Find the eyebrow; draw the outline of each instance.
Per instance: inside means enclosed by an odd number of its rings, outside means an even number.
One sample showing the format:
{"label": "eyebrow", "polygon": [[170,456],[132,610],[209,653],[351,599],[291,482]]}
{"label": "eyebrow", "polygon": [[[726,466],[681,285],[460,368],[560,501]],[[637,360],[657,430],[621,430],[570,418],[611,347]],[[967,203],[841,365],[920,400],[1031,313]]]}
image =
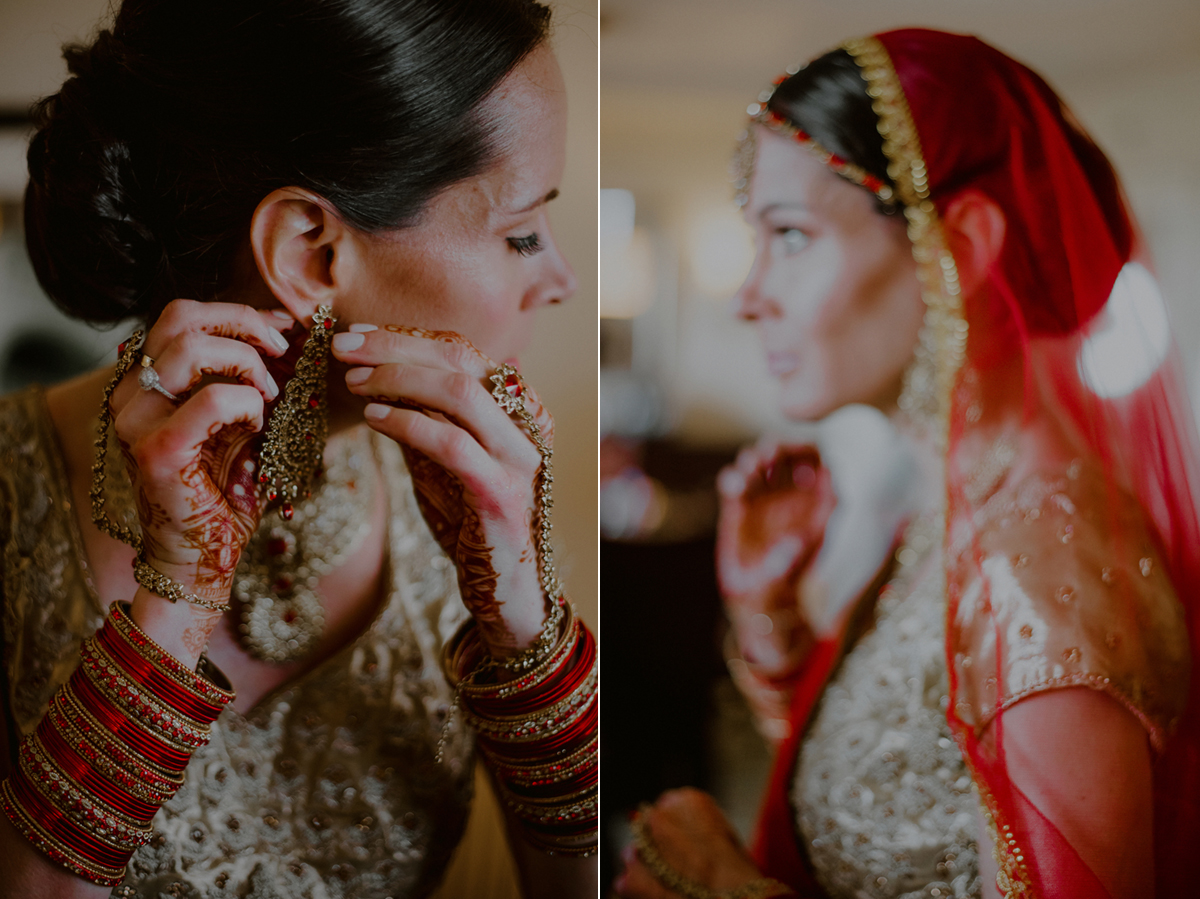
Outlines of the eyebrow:
{"label": "eyebrow", "polygon": [[538,199],[529,205],[521,209],[514,211],[510,214],[515,216],[525,214],[554,199],[559,196],[559,190],[556,187],[548,192],[545,196]]}
{"label": "eyebrow", "polygon": [[809,207],[805,203],[794,201],[772,203],[758,210],[756,214],[759,219],[777,211],[792,211],[809,212]]}

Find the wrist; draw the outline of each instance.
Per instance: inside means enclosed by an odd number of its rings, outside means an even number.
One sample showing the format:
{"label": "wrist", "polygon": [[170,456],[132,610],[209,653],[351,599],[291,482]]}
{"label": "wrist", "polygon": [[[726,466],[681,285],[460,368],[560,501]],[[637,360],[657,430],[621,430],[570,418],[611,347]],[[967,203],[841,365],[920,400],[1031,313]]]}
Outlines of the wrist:
{"label": "wrist", "polygon": [[172,602],[140,586],[131,602],[130,617],[147,635],[169,653],[190,669],[194,670],[222,613],[183,602]]}

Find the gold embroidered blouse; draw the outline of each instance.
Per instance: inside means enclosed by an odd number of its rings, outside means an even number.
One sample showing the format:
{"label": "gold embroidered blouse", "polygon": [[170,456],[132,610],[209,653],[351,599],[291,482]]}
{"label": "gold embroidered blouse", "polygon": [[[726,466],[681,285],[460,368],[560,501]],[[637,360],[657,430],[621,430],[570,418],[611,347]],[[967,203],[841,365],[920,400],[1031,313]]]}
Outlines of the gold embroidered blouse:
{"label": "gold embroidered blouse", "polygon": [[[370,443],[382,466],[389,494],[389,593],[375,621],[359,638],[289,686],[268,696],[245,717],[228,707],[214,725],[211,743],[192,757],[183,787],[154,818],[155,837],[132,858],[125,881],[113,896],[275,899],[376,899],[425,896],[434,889],[464,828],[473,783],[472,740],[461,722],[455,722],[442,765],[433,756],[452,696],[439,667],[440,647],[466,615],[457,596],[455,572],[421,519],[399,449],[376,434]],[[80,642],[102,625],[104,610],[89,580],[58,445],[39,389],[0,398],[0,533],[6,702],[22,735],[33,731],[51,697],[76,666]]]}

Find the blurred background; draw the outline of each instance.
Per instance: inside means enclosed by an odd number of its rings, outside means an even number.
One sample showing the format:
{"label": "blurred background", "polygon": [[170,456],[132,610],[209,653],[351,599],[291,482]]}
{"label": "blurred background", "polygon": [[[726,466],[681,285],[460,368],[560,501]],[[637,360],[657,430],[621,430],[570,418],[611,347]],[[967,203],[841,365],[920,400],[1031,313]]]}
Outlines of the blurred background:
{"label": "blurred background", "polygon": [[[580,289],[572,300],[540,317],[530,350],[522,360],[522,369],[556,417],[555,516],[556,560],[580,613],[595,628],[598,623],[597,499],[596,490],[597,446],[596,234],[598,21],[595,0],[549,0],[555,11],[552,42],[564,72],[569,98],[567,165],[560,197],[551,210],[556,239],[577,273]],[[115,348],[132,327],[100,331],[61,316],[40,291],[26,258],[21,222],[21,201],[26,180],[25,153],[30,103],[57,89],[67,74],[59,51],[63,43],[87,39],[109,13],[109,0],[1,0],[0,13],[0,394],[37,382],[46,385],[115,360]],[[454,897],[488,896],[504,899],[518,895],[494,803],[485,791],[473,814],[467,836],[439,896]]]}
{"label": "blurred background", "polygon": [[625,813],[669,787],[692,783],[714,792],[745,836],[753,820],[769,756],[727,676],[721,650],[722,617],[713,574],[714,474],[740,445],[768,432],[811,441],[819,433],[784,422],[775,409],[776,392],[750,329],[732,317],[730,299],[752,261],[750,237],[733,204],[727,166],[749,102],[788,65],[805,61],[853,36],[913,25],[977,34],[1047,77],[1116,165],[1151,251],[1178,343],[1185,357],[1194,404],[1200,394],[1200,5],[1192,0],[748,0],[601,0],[601,466],[602,572],[606,655],[603,754],[606,875],[626,834]]}

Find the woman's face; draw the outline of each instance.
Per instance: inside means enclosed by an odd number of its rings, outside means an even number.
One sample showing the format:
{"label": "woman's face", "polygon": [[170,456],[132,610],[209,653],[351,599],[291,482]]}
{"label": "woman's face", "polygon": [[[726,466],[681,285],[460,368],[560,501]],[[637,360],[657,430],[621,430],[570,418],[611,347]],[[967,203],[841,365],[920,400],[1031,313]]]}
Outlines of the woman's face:
{"label": "woman's face", "polygon": [[571,295],[576,287],[575,275],[556,244],[550,227],[547,204],[556,195],[565,162],[566,97],[562,76],[552,52],[543,45],[524,60],[484,103],[484,111],[496,125],[501,157],[484,172],[452,185],[431,201],[420,221],[412,227],[362,236],[360,268],[352,296],[343,299],[336,311],[346,323],[390,324],[459,332],[495,361],[514,361],[529,341],[535,312],[548,303],[557,303]]}
{"label": "woman's face", "polygon": [[771,374],[780,380],[783,413],[796,420],[816,420],[849,403],[868,403],[890,411],[899,395],[902,373],[912,358],[924,311],[903,215],[886,216],[878,212],[871,194],[837,176],[801,146],[760,126],[756,126],[757,152],[744,213],[755,234],[756,257],[752,268],[736,299],[738,315],[756,324]]}

